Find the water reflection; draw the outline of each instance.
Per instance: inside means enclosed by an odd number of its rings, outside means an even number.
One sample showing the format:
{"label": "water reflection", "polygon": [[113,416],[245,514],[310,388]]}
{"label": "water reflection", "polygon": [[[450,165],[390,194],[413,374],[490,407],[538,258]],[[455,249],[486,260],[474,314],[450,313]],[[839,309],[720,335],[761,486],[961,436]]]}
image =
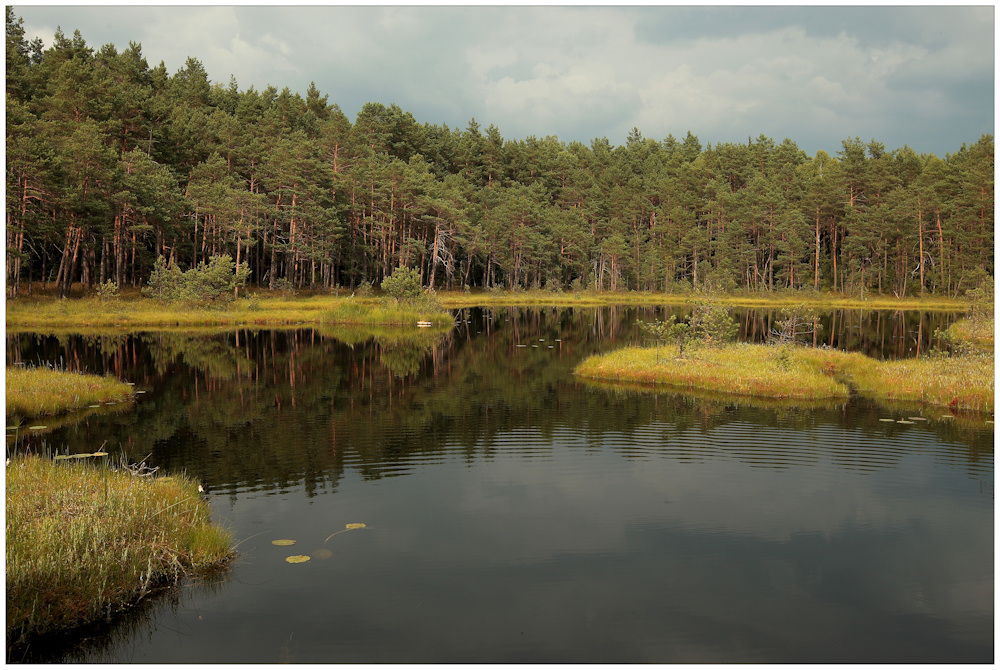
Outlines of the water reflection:
{"label": "water reflection", "polygon": [[[234,525],[242,557],[221,592],[191,593],[189,601],[152,610],[152,622],[103,650],[80,650],[62,660],[201,662],[811,662],[992,661],[993,431],[980,417],[942,418],[946,411],[907,409],[929,420],[905,424],[881,421],[893,413],[858,400],[811,407],[710,396],[654,394],[622,387],[600,388],[576,380],[570,372],[582,357],[639,338],[636,319],[663,318],[658,310],[509,308],[459,312],[453,331],[413,333],[320,329],[145,334],[123,338],[8,336],[8,355],[26,361],[59,357],[83,369],[115,372],[146,390],[130,413],[94,416],[44,437],[61,449],[90,452],[96,443],[169,470],[182,469],[206,483],[216,517]],[[290,568],[270,539],[295,537],[297,554],[329,547],[334,556]],[[366,531],[323,539],[352,521],[368,523]],[[769,321],[752,317],[743,326],[764,329]]]}

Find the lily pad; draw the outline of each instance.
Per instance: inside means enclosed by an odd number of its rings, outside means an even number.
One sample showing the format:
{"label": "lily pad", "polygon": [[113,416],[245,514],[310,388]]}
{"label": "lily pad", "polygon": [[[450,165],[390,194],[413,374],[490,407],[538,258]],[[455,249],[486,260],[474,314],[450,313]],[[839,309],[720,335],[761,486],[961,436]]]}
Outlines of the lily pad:
{"label": "lily pad", "polygon": [[916,423],[914,421],[904,420],[900,420],[896,422],[900,424],[912,424]]}
{"label": "lily pad", "polygon": [[278,539],[276,540],[272,540],[271,543],[272,545],[281,546],[290,546],[296,544],[297,540],[287,539]]}
{"label": "lily pad", "polygon": [[31,426],[27,429],[32,430],[42,430],[47,428],[49,426],[43,425],[38,425],[34,426]]}
{"label": "lily pad", "polygon": [[882,418],[878,420],[882,422],[895,422],[895,420],[890,418]]}
{"label": "lily pad", "polygon": [[924,421],[928,420],[924,417],[920,417],[912,416],[911,417],[907,417],[912,421]]}
{"label": "lily pad", "polygon": [[329,559],[334,554],[331,550],[323,548],[315,550],[312,554],[312,557],[319,559]]}
{"label": "lily pad", "polygon": [[302,555],[296,555],[294,556],[290,556],[285,559],[287,563],[300,563],[305,562],[311,560],[310,556]]}
{"label": "lily pad", "polygon": [[351,524],[346,524],[345,528],[349,530],[354,529],[365,528],[367,524],[361,523],[349,523]]}

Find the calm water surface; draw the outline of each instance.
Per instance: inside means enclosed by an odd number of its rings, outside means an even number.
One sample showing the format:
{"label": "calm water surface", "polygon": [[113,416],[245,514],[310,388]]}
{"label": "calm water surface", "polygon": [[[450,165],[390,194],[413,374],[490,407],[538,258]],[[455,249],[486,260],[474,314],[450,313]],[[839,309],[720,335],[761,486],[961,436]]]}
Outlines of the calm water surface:
{"label": "calm water surface", "polygon": [[[129,617],[63,645],[52,640],[28,652],[27,660],[110,662],[993,662],[994,526],[993,425],[983,416],[954,416],[937,409],[884,409],[858,401],[806,408],[705,397],[687,397],[589,385],[570,374],[581,357],[638,339],[635,310],[547,310],[465,311],[457,329],[404,342],[389,331],[366,333],[341,329],[148,334],[100,338],[9,335],[7,361],[56,361],[133,380],[142,393],[134,407],[93,409],[80,422],[10,444],[75,453],[104,447],[168,471],[184,470],[204,482],[216,518],[232,527],[241,555],[227,573],[169,591]],[[886,315],[822,335],[884,357],[915,354],[942,317],[901,318]],[[747,338],[767,324],[766,316],[749,314],[742,320]],[[308,563],[288,564],[292,554],[312,555]],[[271,545],[282,537],[298,541],[292,548]],[[368,526],[330,536],[354,522]]]}

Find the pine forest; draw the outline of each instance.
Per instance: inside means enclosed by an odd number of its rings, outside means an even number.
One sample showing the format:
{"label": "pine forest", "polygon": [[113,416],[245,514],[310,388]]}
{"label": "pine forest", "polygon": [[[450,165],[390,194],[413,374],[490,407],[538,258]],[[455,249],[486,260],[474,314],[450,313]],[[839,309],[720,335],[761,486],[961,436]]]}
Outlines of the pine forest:
{"label": "pine forest", "polygon": [[74,285],[142,286],[160,259],[185,270],[227,254],[256,287],[328,290],[378,284],[398,266],[417,269],[423,286],[441,290],[522,289],[621,291],[764,291],[798,289],[893,295],[960,295],[994,273],[994,138],[985,134],[942,158],[855,137],[810,157],[790,139],[750,138],[745,142],[703,145],[693,133],[656,141],[633,128],[625,144],[564,142],[553,136],[513,140],[471,119],[463,130],[419,121],[397,106],[368,102],[353,121],[312,84],[304,97],[287,89],[241,90],[235,80],[217,85],[193,56],[175,75],[147,64],[139,46],[90,48],[81,35],[57,33],[51,47],[26,39],[21,20],[7,6],[6,117],[7,296],[16,298],[34,282],[56,283],[62,296]]}

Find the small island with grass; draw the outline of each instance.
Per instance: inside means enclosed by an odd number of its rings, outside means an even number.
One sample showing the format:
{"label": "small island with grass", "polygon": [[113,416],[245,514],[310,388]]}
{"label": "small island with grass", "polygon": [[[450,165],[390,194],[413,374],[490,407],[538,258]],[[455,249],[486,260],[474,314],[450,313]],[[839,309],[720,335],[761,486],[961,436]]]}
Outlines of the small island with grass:
{"label": "small island with grass", "polygon": [[734,343],[733,325],[723,308],[710,306],[696,309],[689,323],[671,321],[642,325],[655,339],[655,347],[628,347],[584,359],[574,371],[581,378],[644,384],[682,391],[710,391],[744,397],[811,400],[846,398],[853,393],[882,402],[906,402],[944,407],[954,411],[993,411],[995,382],[993,356],[959,347],[959,353],[951,355],[941,352],[910,359],[880,361],[861,354],[795,344],[795,333],[806,322],[790,310],[770,344]]}
{"label": "small island with grass", "polygon": [[7,426],[15,425],[21,420],[62,414],[101,403],[115,403],[131,401],[133,397],[133,386],[112,377],[59,370],[47,367],[10,366],[6,368],[5,380]]}
{"label": "small island with grass", "polygon": [[[58,455],[51,458],[35,454],[15,453],[6,458],[6,625],[8,649],[21,647],[44,635],[107,619],[160,587],[191,573],[222,567],[234,554],[232,535],[213,522],[198,483],[184,476],[159,476],[143,466],[108,464],[109,454],[99,451],[90,454]],[[13,367],[6,369],[6,412],[8,428],[21,420],[61,414],[98,403],[119,403],[133,399],[132,385],[109,377],[43,368]]]}
{"label": "small island with grass", "polygon": [[136,467],[113,467],[104,462],[107,456],[59,461],[36,455],[20,455],[10,458],[6,467],[6,628],[8,647],[23,645],[41,636],[108,619],[163,585],[171,584],[186,574],[222,567],[234,554],[231,533],[211,522],[209,509],[196,482],[183,476],[157,477]]}

